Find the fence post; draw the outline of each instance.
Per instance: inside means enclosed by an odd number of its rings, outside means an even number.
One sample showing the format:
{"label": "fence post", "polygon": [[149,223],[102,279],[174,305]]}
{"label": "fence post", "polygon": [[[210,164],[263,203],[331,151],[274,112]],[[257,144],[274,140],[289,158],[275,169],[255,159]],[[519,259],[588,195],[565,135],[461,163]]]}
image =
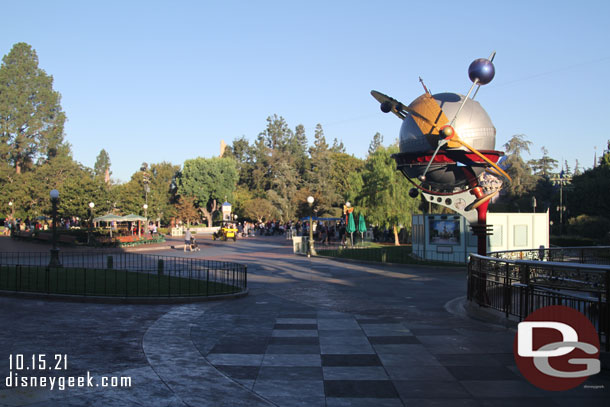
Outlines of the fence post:
{"label": "fence post", "polygon": [[107,269],[113,269],[113,258],[114,260],[113,256],[107,256]]}
{"label": "fence post", "polygon": [[524,279],[524,284],[526,285],[525,290],[525,303],[524,305],[525,312],[524,314],[523,310],[520,310],[520,318],[523,319],[523,317],[529,315],[530,307],[530,290],[531,292],[530,283],[530,270],[529,265],[525,265],[525,270],[522,276]]}
{"label": "fence post", "polygon": [[157,269],[158,275],[163,275],[164,273],[164,260],[162,259],[158,259]]}
{"label": "fence post", "polygon": [[504,295],[504,299],[505,315],[507,319],[509,315],[509,310],[512,298],[512,293],[509,276],[509,264],[507,261],[506,265],[505,278],[504,284],[505,286]]}
{"label": "fence post", "polygon": [[[600,314],[605,316],[604,326],[605,338],[605,348],[606,352],[610,352],[610,271],[606,271],[605,276],[605,293],[606,297],[605,306],[605,313],[602,313],[602,310],[600,308]],[[600,323],[600,334],[602,330],[602,325]]]}

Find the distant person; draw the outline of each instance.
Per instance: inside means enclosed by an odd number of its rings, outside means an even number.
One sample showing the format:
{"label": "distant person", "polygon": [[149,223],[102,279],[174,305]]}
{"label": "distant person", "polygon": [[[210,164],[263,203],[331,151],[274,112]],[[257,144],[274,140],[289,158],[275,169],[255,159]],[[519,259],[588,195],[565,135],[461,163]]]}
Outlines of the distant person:
{"label": "distant person", "polygon": [[192,250],[191,242],[192,236],[190,229],[187,229],[184,240],[184,252],[186,252],[187,245],[189,249],[189,251],[193,251]]}

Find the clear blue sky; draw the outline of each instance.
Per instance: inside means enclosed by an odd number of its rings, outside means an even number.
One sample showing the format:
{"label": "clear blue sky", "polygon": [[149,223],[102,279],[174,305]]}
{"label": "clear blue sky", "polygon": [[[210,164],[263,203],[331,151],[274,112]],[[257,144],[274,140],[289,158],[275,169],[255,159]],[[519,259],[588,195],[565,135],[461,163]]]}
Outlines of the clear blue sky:
{"label": "clear blue sky", "polygon": [[221,138],[229,143],[242,135],[252,141],[265,127],[268,115],[283,115],[291,129],[303,123],[311,143],[316,123],[322,123],[327,140],[342,139],[348,153],[364,158],[373,134],[381,131],[386,145],[396,140],[401,122],[393,115],[384,115],[368,92],[374,88],[408,104],[423,92],[418,79],[420,75],[433,93],[448,91],[465,94],[471,84],[466,73],[471,61],[497,50],[495,80],[481,89],[477,97],[497,127],[497,150],[514,134],[523,134],[533,143],[530,158],[538,158],[544,145],[555,159],[568,160],[572,169],[577,158],[583,167],[592,167],[595,146],[599,157],[610,136],[605,130],[610,109],[610,42],[610,1],[404,1],[384,2],[362,1],[164,1],[22,1],[1,2],[0,54],[5,56],[16,42],[27,42],[37,51],[41,68],[54,77],[54,89],[62,93],[62,105],[68,117],[65,132],[75,159],[91,167],[101,149],[109,151],[114,178],[127,182],[143,161],[151,163],[165,161],[180,165],[185,159],[218,155]]}

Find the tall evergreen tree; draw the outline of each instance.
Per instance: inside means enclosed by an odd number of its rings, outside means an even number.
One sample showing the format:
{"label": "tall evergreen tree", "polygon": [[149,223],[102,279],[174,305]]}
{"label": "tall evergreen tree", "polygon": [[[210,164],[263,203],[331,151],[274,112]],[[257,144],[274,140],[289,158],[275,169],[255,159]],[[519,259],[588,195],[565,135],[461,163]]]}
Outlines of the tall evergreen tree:
{"label": "tall evergreen tree", "polygon": [[510,197],[520,196],[531,190],[535,184],[535,180],[531,173],[531,171],[522,158],[522,153],[529,153],[529,148],[532,143],[526,139],[524,135],[514,135],[504,146],[506,153],[506,160],[507,172],[513,180],[506,186],[505,190]]}
{"label": "tall evergreen tree", "polygon": [[383,140],[383,136],[381,133],[377,132],[374,136],[369,146],[368,150],[368,154],[369,156],[375,153],[376,150],[381,146],[382,146]]}
{"label": "tall evergreen tree", "polygon": [[64,125],[66,118],[60,104],[60,94],[53,90],[53,78],[40,68],[37,55],[30,45],[23,43],[17,43],[3,59],[0,68],[0,142],[5,147],[0,150],[0,160],[9,162],[18,174],[27,169],[32,167],[39,158],[45,160],[55,156],[62,152],[67,152],[67,146],[64,142]]}
{"label": "tall evergreen tree", "polygon": [[98,177],[106,178],[106,174],[108,173],[108,178],[111,174],[110,168],[111,164],[109,154],[103,148],[98,155],[95,162],[94,167],[94,174]]}
{"label": "tall evergreen tree", "polygon": [[543,156],[539,159],[529,160],[528,164],[532,169],[535,176],[542,177],[548,180],[551,176],[552,172],[557,166],[558,161],[552,158],[548,155],[548,151],[544,146],[541,149]]}

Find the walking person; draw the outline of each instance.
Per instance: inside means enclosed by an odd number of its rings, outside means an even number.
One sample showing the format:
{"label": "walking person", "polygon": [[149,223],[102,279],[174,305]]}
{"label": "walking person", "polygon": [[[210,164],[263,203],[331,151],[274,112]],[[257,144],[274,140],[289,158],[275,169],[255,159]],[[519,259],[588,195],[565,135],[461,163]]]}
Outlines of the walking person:
{"label": "walking person", "polygon": [[190,229],[187,229],[184,240],[184,251],[185,253],[188,246],[190,252],[192,249],[191,243],[192,235]]}

